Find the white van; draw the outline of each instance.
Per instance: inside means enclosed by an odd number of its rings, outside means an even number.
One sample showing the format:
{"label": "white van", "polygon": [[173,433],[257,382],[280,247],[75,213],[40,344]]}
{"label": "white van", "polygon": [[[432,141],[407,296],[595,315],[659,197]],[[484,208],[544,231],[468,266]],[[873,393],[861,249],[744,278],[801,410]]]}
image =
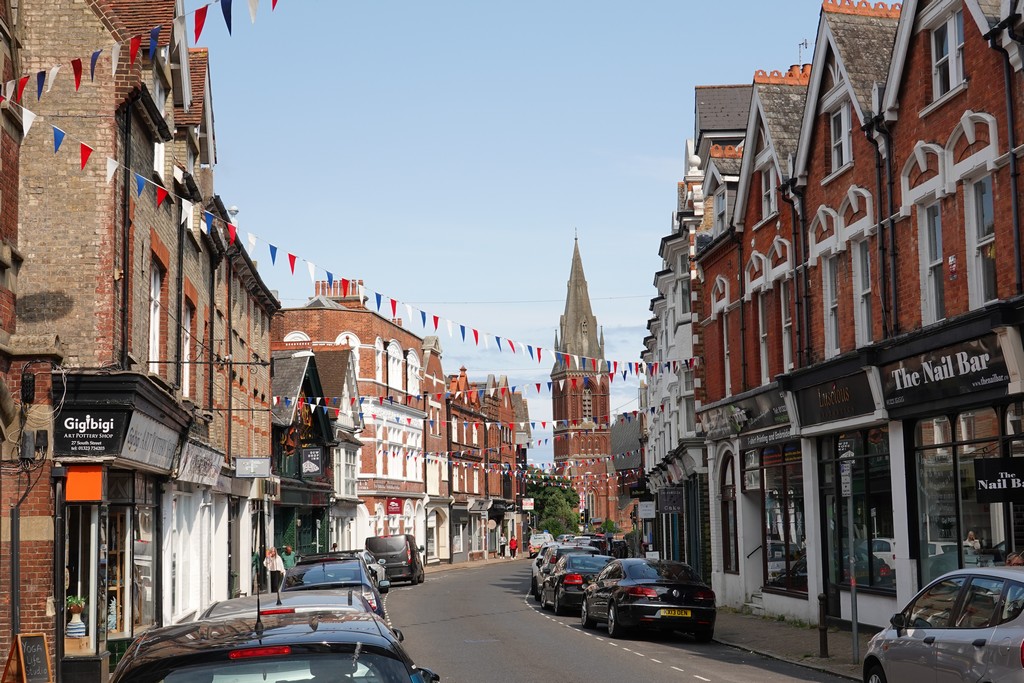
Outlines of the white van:
{"label": "white van", "polygon": [[554,538],[552,534],[548,532],[534,532],[530,537],[528,547],[530,559],[531,558],[535,557],[542,546],[546,543],[554,543]]}

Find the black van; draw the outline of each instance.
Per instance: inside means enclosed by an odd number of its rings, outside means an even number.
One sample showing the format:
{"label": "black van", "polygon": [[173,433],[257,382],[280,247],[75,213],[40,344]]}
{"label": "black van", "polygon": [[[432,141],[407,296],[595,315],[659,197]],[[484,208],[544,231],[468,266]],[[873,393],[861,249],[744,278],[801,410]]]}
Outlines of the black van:
{"label": "black van", "polygon": [[423,549],[417,546],[414,536],[406,534],[404,535],[370,537],[365,540],[365,547],[379,560],[385,560],[387,578],[392,581],[406,580],[412,583],[422,583],[424,579],[424,567],[421,554]]}

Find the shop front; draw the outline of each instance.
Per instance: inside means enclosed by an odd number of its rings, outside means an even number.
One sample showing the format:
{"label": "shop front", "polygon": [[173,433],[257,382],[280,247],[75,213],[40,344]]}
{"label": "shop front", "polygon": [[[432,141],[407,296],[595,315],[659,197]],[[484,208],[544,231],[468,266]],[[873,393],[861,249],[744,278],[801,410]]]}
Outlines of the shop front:
{"label": "shop front", "polygon": [[60,663],[63,681],[103,681],[133,638],[152,627],[170,623],[170,602],[176,576],[168,519],[173,505],[168,483],[187,424],[187,416],[170,398],[155,390],[144,378],[132,374],[69,379],[69,397],[55,424],[54,457],[65,466],[67,474],[63,500],[57,500],[59,526],[55,530],[57,553],[65,571],[55,584],[63,587],[63,595],[55,595],[58,604],[67,606],[67,614],[58,633],[64,651]]}

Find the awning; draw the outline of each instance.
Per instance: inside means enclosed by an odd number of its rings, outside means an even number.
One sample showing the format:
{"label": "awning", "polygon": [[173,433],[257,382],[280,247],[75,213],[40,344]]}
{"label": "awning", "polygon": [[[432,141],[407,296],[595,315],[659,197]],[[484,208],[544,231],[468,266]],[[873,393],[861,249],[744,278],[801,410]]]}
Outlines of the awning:
{"label": "awning", "polygon": [[479,500],[473,503],[469,508],[469,513],[481,513],[485,512],[490,509],[492,502],[489,498],[484,500]]}

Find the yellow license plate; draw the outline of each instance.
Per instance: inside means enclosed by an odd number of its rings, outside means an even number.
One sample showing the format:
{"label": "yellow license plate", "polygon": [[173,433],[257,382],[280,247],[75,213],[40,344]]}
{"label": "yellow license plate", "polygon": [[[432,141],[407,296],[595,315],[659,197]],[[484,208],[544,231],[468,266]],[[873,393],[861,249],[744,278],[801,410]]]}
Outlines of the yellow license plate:
{"label": "yellow license plate", "polygon": [[683,609],[662,609],[661,612],[661,616],[668,617],[691,617],[691,610]]}

